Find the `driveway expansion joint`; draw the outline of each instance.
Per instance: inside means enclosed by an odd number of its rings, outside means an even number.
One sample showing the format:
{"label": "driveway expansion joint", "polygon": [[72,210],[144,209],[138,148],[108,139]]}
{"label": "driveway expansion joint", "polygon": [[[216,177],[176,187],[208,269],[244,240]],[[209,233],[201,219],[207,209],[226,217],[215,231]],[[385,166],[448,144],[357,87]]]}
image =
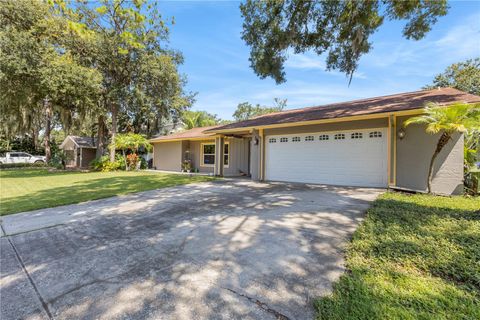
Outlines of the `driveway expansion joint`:
{"label": "driveway expansion joint", "polygon": [[[5,237],[6,237],[8,241],[14,252],[18,262],[19,262],[25,274],[33,288],[46,314],[50,320],[54,319],[51,312],[50,311],[48,305],[40,293],[35,283],[32,278],[28,272],[24,263],[17,249],[11,240],[10,236],[6,235]],[[0,229],[1,228],[3,233],[6,234],[4,229],[2,225],[0,225]]]}
{"label": "driveway expansion joint", "polygon": [[222,289],[229,291],[234,294],[244,298],[253,303],[263,310],[274,315],[277,320],[290,320],[290,318],[283,314],[268,306],[266,303],[242,293],[236,291],[230,288],[228,288],[222,287]]}

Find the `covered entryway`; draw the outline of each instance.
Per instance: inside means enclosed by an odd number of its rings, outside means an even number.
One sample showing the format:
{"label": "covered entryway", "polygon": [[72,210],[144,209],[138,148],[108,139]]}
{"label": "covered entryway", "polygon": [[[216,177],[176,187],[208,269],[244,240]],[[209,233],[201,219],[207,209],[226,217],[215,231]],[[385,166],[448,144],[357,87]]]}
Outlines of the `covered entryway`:
{"label": "covered entryway", "polygon": [[322,132],[303,134],[272,135],[265,138],[266,148],[265,176],[266,180],[353,186],[378,187],[386,187],[388,183],[387,178],[387,128],[376,129],[343,131],[331,132]]}

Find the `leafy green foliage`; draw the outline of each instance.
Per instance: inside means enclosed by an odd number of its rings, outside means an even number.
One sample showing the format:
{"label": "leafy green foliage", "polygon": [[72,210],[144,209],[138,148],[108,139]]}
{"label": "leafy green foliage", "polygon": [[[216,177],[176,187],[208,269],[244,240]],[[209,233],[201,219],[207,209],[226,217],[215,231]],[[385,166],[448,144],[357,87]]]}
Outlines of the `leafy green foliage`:
{"label": "leafy green foliage", "polygon": [[457,103],[446,107],[435,104],[428,104],[424,109],[424,114],[414,117],[408,119],[404,122],[404,126],[408,126],[412,124],[421,124],[426,126],[426,132],[433,134],[442,133],[438,141],[430,162],[427,181],[428,191],[430,194],[433,175],[433,168],[436,158],[451,138],[452,134],[456,132],[466,133],[466,136],[473,134],[477,135],[480,128],[480,104],[471,104]]}
{"label": "leafy green foliage", "polygon": [[480,129],[480,104],[469,104],[457,103],[446,107],[430,103],[426,106],[422,115],[410,118],[405,122],[405,126],[408,126],[412,124],[425,124],[427,133],[435,134],[443,131],[451,134],[455,132],[466,132],[470,130]]}
{"label": "leafy green foliage", "polygon": [[18,1],[6,0],[0,2],[0,72],[0,120],[3,124],[0,128],[2,134],[9,138],[29,133],[33,139],[37,139],[42,126],[44,134],[46,155],[50,159],[50,129],[60,123],[68,130],[72,123],[71,118],[80,116],[95,105],[99,92],[101,76],[95,69],[82,65],[71,52],[67,44],[70,38],[67,29],[68,21],[59,15],[56,5],[43,1]]}
{"label": "leafy green foliage", "polygon": [[202,127],[211,126],[219,124],[222,120],[218,118],[218,116],[214,114],[211,114],[205,111],[193,111],[189,110],[184,112],[183,113],[181,119],[184,124],[185,129],[191,129],[197,127]]}
{"label": "leafy green foliage", "polygon": [[317,319],[341,320],[362,319],[478,319],[480,315],[480,275],[478,271],[480,231],[480,221],[479,217],[480,199],[460,197],[438,197],[426,195],[408,195],[396,193],[386,193],[376,200],[367,213],[367,217],[355,234],[347,250],[346,265],[348,272],[335,284],[333,293],[329,296],[316,300]]}
{"label": "leafy green foliage", "polygon": [[115,150],[130,150],[134,152],[132,153],[137,153],[140,148],[143,148],[147,150],[151,150],[152,146],[146,137],[142,135],[133,133],[126,133],[124,134],[118,134],[115,138],[110,147]]}
{"label": "leafy green foliage", "polygon": [[430,1],[402,1],[390,0],[362,1],[348,0],[344,1],[298,0],[249,0],[239,5],[244,19],[242,39],[251,47],[250,58],[251,66],[257,75],[262,78],[271,77],[278,83],[285,82],[284,62],[288,59],[288,53],[292,51],[297,54],[312,51],[319,55],[326,53],[327,70],[336,69],[343,72],[351,77],[357,68],[361,56],[369,52],[372,47],[369,37],[380,28],[385,19],[394,20],[406,20],[406,24],[403,30],[403,36],[409,39],[419,40],[427,34],[439,16],[444,16],[447,12],[448,6],[446,0]]}
{"label": "leafy green foliage", "polygon": [[119,155],[116,155],[115,161],[111,163],[109,156],[103,156],[99,158],[95,159],[90,163],[90,167],[95,171],[107,172],[126,169],[125,168],[125,166],[123,157]]}
{"label": "leafy green foliage", "polygon": [[133,131],[151,136],[159,131],[159,125],[164,118],[176,118],[193,103],[193,95],[187,94],[182,90],[187,80],[177,70],[179,64],[183,63],[183,56],[178,52],[167,47],[169,28],[157,9],[157,3],[147,3],[143,1],[103,0],[95,3],[83,3],[77,5],[69,11],[72,22],[72,28],[83,41],[78,44],[77,54],[81,55],[98,69],[103,76],[102,89],[104,99],[100,101],[104,113],[110,113],[112,139],[116,135],[117,129],[121,131]]}
{"label": "leafy green foliage", "polygon": [[112,142],[109,147],[114,153],[116,149],[117,150],[122,150],[123,157],[125,166],[124,166],[127,170],[132,169],[137,169],[138,158],[137,154],[138,154],[139,149],[150,150],[152,149],[152,146],[146,137],[142,135],[133,133],[127,133],[125,134],[119,134],[115,136]]}
{"label": "leafy green foliage", "polygon": [[286,106],[287,100],[285,99],[281,99],[275,98],[274,101],[275,106],[271,107],[265,106],[261,106],[258,104],[254,106],[247,102],[245,102],[238,104],[233,116],[236,121],[242,121],[246,120],[262,115],[275,112],[283,111]]}
{"label": "leafy green foliage", "polygon": [[424,89],[433,89],[439,87],[452,87],[462,91],[476,95],[480,95],[480,58],[473,59],[470,59],[463,62],[455,63],[446,68],[444,72],[437,75],[435,77],[432,84],[424,87]]}

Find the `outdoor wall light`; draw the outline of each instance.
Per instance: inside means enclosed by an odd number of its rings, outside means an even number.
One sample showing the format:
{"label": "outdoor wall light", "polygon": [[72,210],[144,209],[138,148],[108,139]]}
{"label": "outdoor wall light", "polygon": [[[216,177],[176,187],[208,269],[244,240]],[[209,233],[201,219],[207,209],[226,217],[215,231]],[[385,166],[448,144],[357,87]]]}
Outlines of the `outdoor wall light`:
{"label": "outdoor wall light", "polygon": [[397,136],[398,136],[400,140],[404,139],[405,135],[406,137],[406,132],[404,128],[403,127],[397,132]]}
{"label": "outdoor wall light", "polygon": [[258,145],[259,140],[257,139],[259,138],[255,137],[253,139],[253,143],[254,145]]}

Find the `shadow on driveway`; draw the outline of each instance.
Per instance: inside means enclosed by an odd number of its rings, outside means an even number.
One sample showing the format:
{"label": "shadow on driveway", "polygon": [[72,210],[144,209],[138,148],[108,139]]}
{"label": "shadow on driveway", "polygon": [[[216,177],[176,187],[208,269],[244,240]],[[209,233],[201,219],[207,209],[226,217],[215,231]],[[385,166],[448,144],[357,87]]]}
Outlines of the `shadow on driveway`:
{"label": "shadow on driveway", "polygon": [[23,213],[4,217],[1,225],[9,237],[1,237],[1,318],[48,319],[50,315],[56,319],[309,319],[315,317],[311,300],[330,291],[332,282],[343,272],[343,248],[360,221],[369,204],[383,190],[279,183],[255,183],[245,179],[194,184],[99,200],[86,203]]}

